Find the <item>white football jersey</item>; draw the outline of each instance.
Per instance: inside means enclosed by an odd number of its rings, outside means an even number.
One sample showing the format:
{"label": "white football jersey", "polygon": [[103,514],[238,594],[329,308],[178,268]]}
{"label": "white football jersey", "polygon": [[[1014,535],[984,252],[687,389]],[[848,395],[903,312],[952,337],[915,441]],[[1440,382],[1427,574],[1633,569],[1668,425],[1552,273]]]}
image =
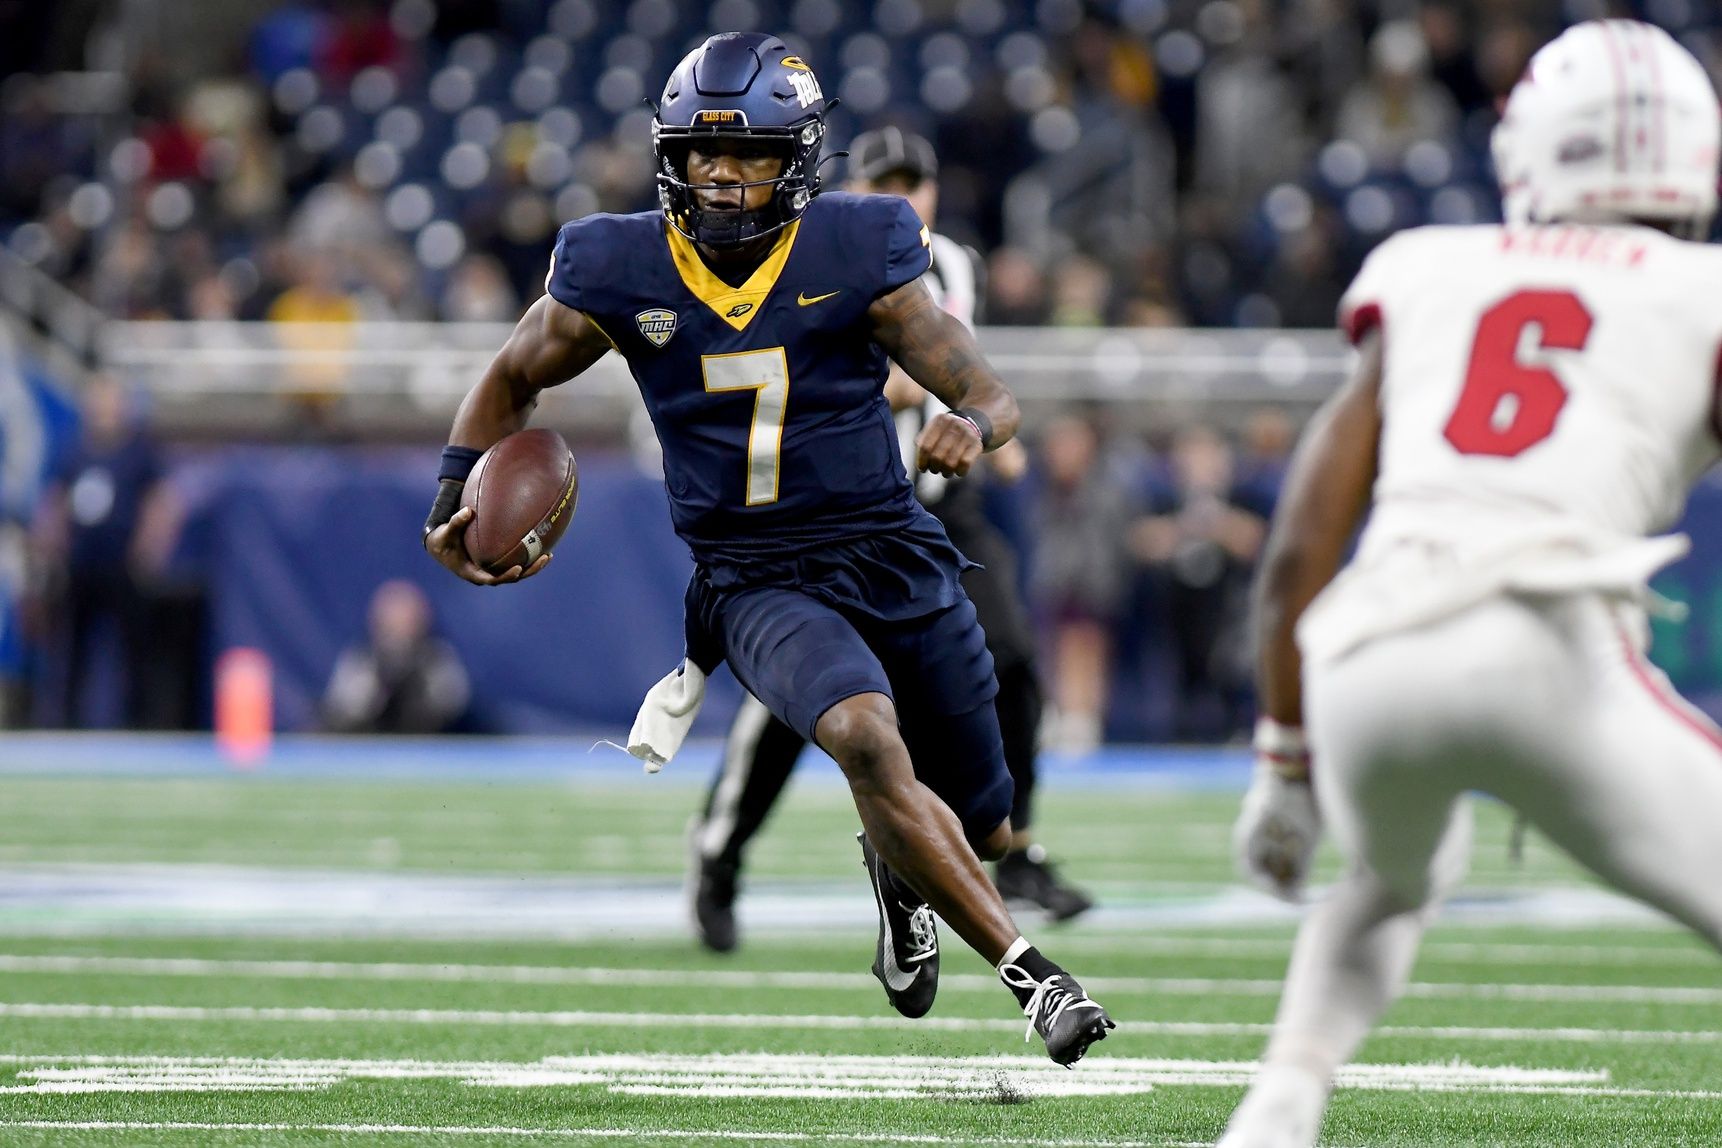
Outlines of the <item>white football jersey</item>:
{"label": "white football jersey", "polygon": [[1382,435],[1373,509],[1354,561],[1307,613],[1298,633],[1308,655],[1336,654],[1371,636],[1447,615],[1499,590],[1640,594],[1653,572],[1685,551],[1684,537],[1646,539],[1678,518],[1691,483],[1718,458],[1717,390],[1722,334],[1722,249],[1686,242],[1640,226],[1425,227],[1395,236],[1372,253],[1342,303],[1342,322],[1354,341],[1379,326],[1383,344]]}

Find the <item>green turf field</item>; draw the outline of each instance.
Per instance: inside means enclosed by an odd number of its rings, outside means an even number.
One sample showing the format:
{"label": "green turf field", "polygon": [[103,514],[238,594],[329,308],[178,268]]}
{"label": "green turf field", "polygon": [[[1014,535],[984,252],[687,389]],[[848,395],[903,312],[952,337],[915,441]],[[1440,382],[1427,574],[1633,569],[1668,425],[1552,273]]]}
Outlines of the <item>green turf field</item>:
{"label": "green turf field", "polygon": [[[931,1018],[900,1020],[869,976],[872,920],[845,795],[829,782],[797,788],[758,844],[741,954],[709,958],[679,931],[681,829],[699,791],[676,780],[484,784],[273,780],[265,776],[184,780],[0,777],[0,1145],[986,1144],[1031,1146],[1212,1144],[1237,1098],[1273,1013],[1293,922],[1233,883],[1224,848],[1235,795],[1163,792],[1137,785],[1047,793],[1043,837],[1105,904],[1090,920],[1059,930],[1025,918],[1028,932],[1107,1003],[1121,1027],[1071,1073],[1051,1067],[985,966],[945,932],[944,984]],[[1506,818],[1484,810],[1474,876],[1453,918],[1433,932],[1410,989],[1337,1094],[1323,1140],[1332,1145],[1716,1145],[1722,1133],[1722,964],[1688,938],[1605,899],[1533,837],[1521,867],[1508,862]]]}

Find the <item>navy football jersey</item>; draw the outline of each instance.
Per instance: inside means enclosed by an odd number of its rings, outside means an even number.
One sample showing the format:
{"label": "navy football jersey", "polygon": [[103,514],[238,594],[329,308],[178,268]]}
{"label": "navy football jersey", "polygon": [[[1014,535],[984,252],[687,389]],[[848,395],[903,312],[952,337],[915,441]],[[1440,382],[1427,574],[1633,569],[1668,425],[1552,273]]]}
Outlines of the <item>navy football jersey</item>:
{"label": "navy football jersey", "polygon": [[546,286],[554,299],[589,316],[627,360],[663,447],[665,479],[675,528],[703,566],[732,566],[806,555],[831,545],[898,532],[924,534],[928,517],[917,504],[900,455],[893,418],[883,394],[888,358],[871,339],[867,310],[879,296],[919,278],[929,267],[929,234],[906,201],[898,197],[822,194],[780,234],[769,255],[740,288],[721,281],[659,212],[585,217],[562,227]]}

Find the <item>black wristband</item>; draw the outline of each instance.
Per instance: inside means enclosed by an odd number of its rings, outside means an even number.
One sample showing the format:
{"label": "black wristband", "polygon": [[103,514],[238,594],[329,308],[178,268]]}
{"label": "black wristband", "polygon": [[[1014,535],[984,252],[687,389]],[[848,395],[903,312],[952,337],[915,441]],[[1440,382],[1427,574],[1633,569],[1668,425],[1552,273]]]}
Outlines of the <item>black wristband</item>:
{"label": "black wristband", "polygon": [[955,415],[968,421],[976,428],[980,438],[983,450],[991,450],[993,445],[993,427],[990,418],[978,408],[966,407],[952,411]]}
{"label": "black wristband", "polygon": [[433,530],[449,521],[459,509],[465,482],[445,478],[439,481],[439,488],[421,535],[421,542],[425,541]]}
{"label": "black wristband", "polygon": [[450,445],[443,447],[438,475],[439,480],[453,480],[463,484],[484,452],[474,448]]}

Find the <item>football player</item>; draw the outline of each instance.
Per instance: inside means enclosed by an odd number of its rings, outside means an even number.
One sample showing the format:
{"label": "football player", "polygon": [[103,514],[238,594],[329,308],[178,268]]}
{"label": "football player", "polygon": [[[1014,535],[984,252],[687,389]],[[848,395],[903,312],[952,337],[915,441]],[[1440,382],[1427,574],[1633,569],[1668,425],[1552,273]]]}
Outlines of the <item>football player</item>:
{"label": "football player", "polygon": [[815,73],[776,36],[727,32],[707,39],[668,78],[653,126],[661,211],[585,217],[562,228],[546,288],[457,412],[425,543],[442,564],[476,584],[513,581],[541,570],[544,560],[491,577],[471,563],[461,540],[472,511],[458,508],[459,484],[484,448],[525,425],[539,391],[576,375],[613,348],[627,360],[660,440],[673,523],[697,563],[686,596],[687,651],[682,664],[649,692],[628,745],[654,769],[674,755],[697,709],[707,676],[722,660],[772,715],[828,752],[844,770],[861,817],[861,850],[881,913],[874,971],[898,1012],[919,1017],[932,1006],[939,973],[935,912],[997,969],[1057,1063],[1074,1063],[1113,1023],[1076,981],[1024,939],[980,863],[1008,849],[1012,784],[1003,760],[992,659],[959,576],[969,564],[912,494],[883,390],[888,357],[952,409],[929,421],[916,443],[919,468],[958,477],[1016,432],[1018,408],[961,323],[936,305],[923,282],[931,236],[901,197],[816,194],[826,103]]}
{"label": "football player", "polygon": [[[960,580],[976,608],[999,683],[995,706],[1002,732],[1004,758],[1014,783],[1011,846],[995,868],[995,882],[1007,900],[1039,906],[1054,920],[1067,920],[1091,908],[1089,896],[1061,879],[1031,831],[1038,728],[1042,710],[1033,631],[1017,585],[1015,556],[1006,538],[985,518],[983,490],[975,478],[956,480],[929,472],[915,478],[915,495],[943,523],[954,546],[979,565],[968,568]],[[807,742],[749,695],[736,712],[702,814],[695,816],[689,832],[691,912],[696,935],[712,951],[729,952],[737,945],[734,906],[744,849],[777,802]],[[919,136],[889,127],[860,134],[850,145],[848,190],[860,194],[893,194],[905,197],[923,222],[932,227],[937,205],[937,158],[931,143]],[[931,265],[921,278],[936,303],[968,326],[974,326],[978,293],[977,255],[935,231],[930,234]],[[898,433],[907,467],[915,466],[916,442],[928,423],[949,408],[894,367],[884,390],[896,414]],[[989,473],[1014,482],[1027,466],[1021,443],[1012,439],[987,456]]]}
{"label": "football player", "polygon": [[[1429,916],[1465,873],[1470,838],[1467,790],[1498,796],[1607,882],[1663,910],[1722,947],[1722,737],[1645,659],[1649,577],[1688,548],[1684,536],[1655,535],[1677,518],[1691,483],[1718,459],[1722,251],[1701,244],[1716,207],[1722,124],[1715,91],[1699,62],[1659,28],[1613,19],[1576,25],[1539,52],[1508,100],[1493,142],[1507,225],[1424,228],[1394,236],[1372,253],[1343,301],[1342,324],[1362,351],[1355,372],[1312,423],[1294,460],[1264,558],[1257,607],[1260,766],[1236,831],[1243,862],[1255,877],[1290,895],[1303,881],[1321,813],[1347,863],[1343,877],[1300,929],[1265,1064],[1232,1120],[1222,1148],[1307,1148],[1316,1142],[1331,1080],[1405,984]],[[1356,555],[1335,578],[1349,539],[1373,503]]]}

